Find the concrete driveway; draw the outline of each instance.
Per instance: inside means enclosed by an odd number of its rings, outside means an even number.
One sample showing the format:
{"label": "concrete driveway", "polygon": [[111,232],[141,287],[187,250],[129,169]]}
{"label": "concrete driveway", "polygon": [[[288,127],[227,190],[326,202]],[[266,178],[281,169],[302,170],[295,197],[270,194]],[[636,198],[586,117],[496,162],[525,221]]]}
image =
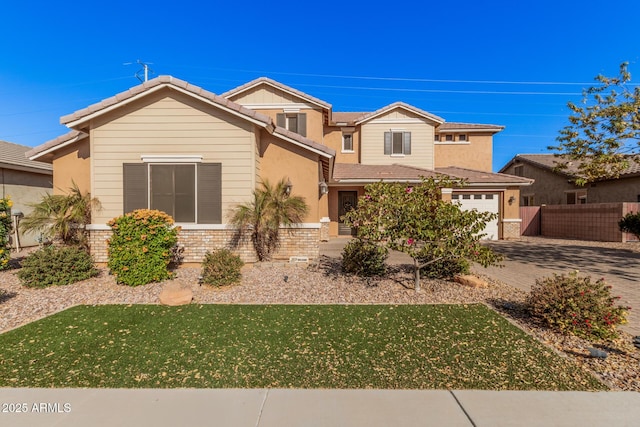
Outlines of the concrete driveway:
{"label": "concrete driveway", "polygon": [[613,287],[612,294],[621,297],[618,303],[632,308],[629,314],[629,323],[621,328],[633,335],[640,335],[640,243],[634,242],[624,243],[592,242],[528,237],[518,241],[497,241],[488,243],[494,250],[503,254],[505,258],[503,268],[495,267],[483,268],[474,266],[474,271],[528,292],[536,279],[557,274],[578,270],[581,274],[590,275],[594,280],[602,278]]}

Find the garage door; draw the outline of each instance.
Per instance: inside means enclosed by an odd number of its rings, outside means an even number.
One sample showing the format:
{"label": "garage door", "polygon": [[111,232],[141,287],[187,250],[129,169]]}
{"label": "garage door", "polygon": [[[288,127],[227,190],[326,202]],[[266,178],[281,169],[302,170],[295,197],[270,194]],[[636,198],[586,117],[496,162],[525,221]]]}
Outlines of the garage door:
{"label": "garage door", "polygon": [[[462,209],[467,210],[477,209],[479,211],[486,211],[497,214],[499,213],[499,195],[495,193],[456,193],[452,195],[452,199],[461,203]],[[498,240],[498,218],[488,223],[485,228],[484,233],[486,234],[485,239],[494,240]]]}

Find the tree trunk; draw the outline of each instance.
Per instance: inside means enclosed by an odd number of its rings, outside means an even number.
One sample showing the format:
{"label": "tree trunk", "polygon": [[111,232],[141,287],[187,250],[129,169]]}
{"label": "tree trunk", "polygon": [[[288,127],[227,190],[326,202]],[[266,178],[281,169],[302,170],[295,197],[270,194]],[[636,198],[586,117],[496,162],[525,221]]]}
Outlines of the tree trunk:
{"label": "tree trunk", "polygon": [[414,258],[414,276],[415,280],[414,287],[415,292],[419,292],[421,291],[420,282],[420,268],[418,264],[418,260]]}

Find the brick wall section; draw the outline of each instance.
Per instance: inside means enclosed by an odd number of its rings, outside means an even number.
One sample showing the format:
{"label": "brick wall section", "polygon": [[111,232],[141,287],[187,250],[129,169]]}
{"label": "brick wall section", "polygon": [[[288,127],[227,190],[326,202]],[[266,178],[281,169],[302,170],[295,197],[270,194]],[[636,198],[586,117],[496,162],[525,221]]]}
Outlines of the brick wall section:
{"label": "brick wall section", "polygon": [[572,205],[560,205],[542,206],[541,217],[541,232],[542,236],[561,238],[584,240],[624,242],[634,237],[620,231],[618,225],[619,220],[628,212],[637,211],[640,207],[639,203],[600,203],[596,204]]}
{"label": "brick wall section", "polygon": [[520,222],[503,222],[503,234],[502,239],[516,239],[520,238],[521,234],[520,232],[521,224]]}
{"label": "brick wall section", "polygon": [[[179,234],[178,244],[184,247],[183,258],[184,263],[200,263],[206,252],[218,248],[227,248],[239,255],[244,262],[252,263],[257,261],[250,238],[244,239],[236,245],[231,244],[235,233],[231,230],[182,230]],[[320,229],[296,228],[292,229],[280,229],[281,246],[272,259],[280,259],[287,260],[292,256],[308,257],[310,259],[318,259],[319,252]],[[104,230],[92,230],[89,237],[90,249],[95,261],[99,263],[104,263],[108,262],[107,242],[112,231]]]}

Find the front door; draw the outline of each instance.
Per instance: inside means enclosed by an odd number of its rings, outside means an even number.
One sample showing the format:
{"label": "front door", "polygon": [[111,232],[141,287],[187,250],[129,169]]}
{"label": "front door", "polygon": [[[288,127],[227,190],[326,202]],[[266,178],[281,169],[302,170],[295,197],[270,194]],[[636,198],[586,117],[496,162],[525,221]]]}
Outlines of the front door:
{"label": "front door", "polygon": [[355,235],[355,230],[345,224],[342,218],[347,212],[357,207],[357,199],[358,195],[357,191],[338,191],[338,213],[339,215],[338,232],[339,235]]}

